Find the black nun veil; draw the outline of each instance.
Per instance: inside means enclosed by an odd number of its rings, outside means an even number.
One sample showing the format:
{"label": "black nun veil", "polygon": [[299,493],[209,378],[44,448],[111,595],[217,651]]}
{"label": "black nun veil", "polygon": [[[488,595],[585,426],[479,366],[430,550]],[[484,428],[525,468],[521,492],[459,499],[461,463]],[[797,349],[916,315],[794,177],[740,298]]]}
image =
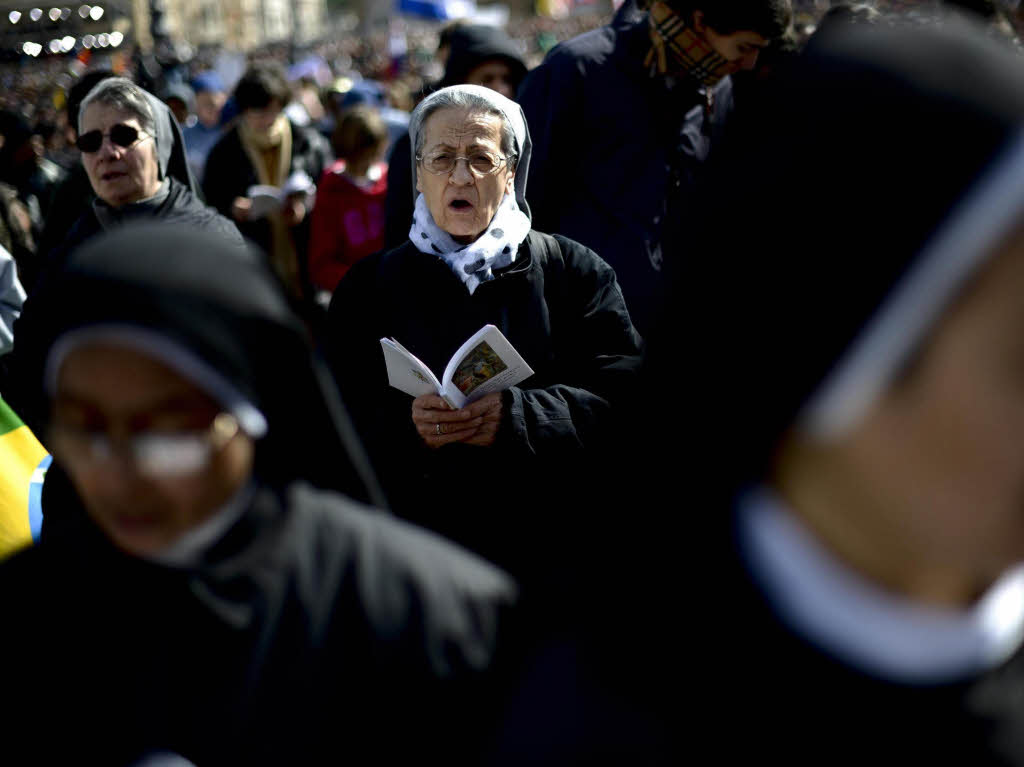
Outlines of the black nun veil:
{"label": "black nun veil", "polygon": [[24,355],[18,370],[25,391],[40,392],[25,414],[39,434],[45,435],[49,405],[42,393],[46,362],[50,348],[66,332],[97,325],[127,326],[162,335],[209,365],[262,412],[269,426],[266,436],[257,442],[255,472],[257,481],[279,487],[301,478],[320,488],[336,490],[367,503],[383,506],[383,497],[329,375],[312,349],[307,329],[290,310],[274,279],[255,258],[245,259],[232,244],[213,234],[159,223],[130,224],[96,238],[74,253],[66,269],[40,292],[36,308],[19,328]]}
{"label": "black nun veil", "polygon": [[161,178],[174,177],[186,185],[195,196],[200,196],[199,186],[192,172],[187,160],[185,143],[181,129],[167,105],[152,94],[142,89],[154,114],[156,129],[155,139]]}

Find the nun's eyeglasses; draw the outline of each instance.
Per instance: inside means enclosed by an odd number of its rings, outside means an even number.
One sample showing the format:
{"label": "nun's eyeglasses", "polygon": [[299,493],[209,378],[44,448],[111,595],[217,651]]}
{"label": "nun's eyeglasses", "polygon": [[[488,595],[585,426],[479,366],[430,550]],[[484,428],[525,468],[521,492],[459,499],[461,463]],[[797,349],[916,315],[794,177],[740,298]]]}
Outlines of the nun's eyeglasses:
{"label": "nun's eyeglasses", "polygon": [[206,468],[214,454],[225,447],[239,432],[239,423],[233,415],[220,412],[205,430],[178,432],[143,432],[124,438],[113,439],[106,431],[94,430],[64,424],[54,423],[51,433],[55,450],[66,463],[93,469],[120,454],[130,459],[139,473],[153,479],[167,479],[195,473]]}
{"label": "nun's eyeglasses", "polygon": [[494,174],[504,165],[509,162],[509,158],[482,151],[466,156],[458,156],[448,152],[438,152],[426,155],[418,155],[416,158],[428,172],[438,175],[444,175],[452,172],[455,168],[458,160],[465,160],[470,171],[474,176],[481,177]]}
{"label": "nun's eyeglasses", "polygon": [[77,137],[76,144],[78,149],[84,153],[95,153],[101,148],[104,138],[108,137],[113,144],[126,149],[131,147],[142,138],[147,137],[148,134],[143,134],[136,128],[130,125],[119,123],[111,126],[109,133],[104,134],[99,130],[92,130]]}

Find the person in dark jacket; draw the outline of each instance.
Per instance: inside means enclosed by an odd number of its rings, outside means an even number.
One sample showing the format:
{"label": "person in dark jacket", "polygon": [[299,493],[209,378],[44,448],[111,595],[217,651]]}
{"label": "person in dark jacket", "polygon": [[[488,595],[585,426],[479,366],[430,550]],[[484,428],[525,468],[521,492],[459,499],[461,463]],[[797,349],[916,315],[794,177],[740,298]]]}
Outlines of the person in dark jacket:
{"label": "person in dark jacket", "polygon": [[245,248],[242,238],[234,224],[203,203],[187,163],[179,127],[167,107],[151,94],[125,78],[110,78],[100,81],[81,103],[77,144],[82,154],[82,162],[96,198],[84,210],[61,245],[48,255],[44,276],[61,268],[71,251],[98,233],[137,218],[155,218],[217,233],[241,249]]}
{"label": "person in dark jacket", "polygon": [[[507,98],[515,100],[517,90],[527,73],[526,64],[515,44],[503,30],[492,26],[460,24],[450,28],[450,33],[447,38],[448,52],[444,76],[436,87],[441,88],[462,84],[480,85],[496,91]],[[390,249],[400,246],[407,238],[409,223],[412,219],[414,198],[413,182],[410,170],[412,154],[408,133],[396,141],[389,158],[388,189],[386,201],[385,246]]]}
{"label": "person in dark jacket", "polygon": [[[241,115],[209,152],[204,172],[203,189],[208,203],[237,223],[243,235],[258,245],[268,255],[271,264],[293,297],[312,296],[306,268],[312,197],[316,182],[333,159],[327,141],[314,129],[301,127],[290,121],[283,111],[291,99],[290,89],[281,66],[267,63],[251,66],[235,87],[234,100]],[[257,185],[293,190],[279,208],[264,216],[254,216],[250,189]]]}
{"label": "person in dark jacket", "polygon": [[[1017,53],[970,24],[949,20],[927,28],[835,22],[815,36],[763,106],[774,119],[737,137],[705,198],[696,245],[717,243],[716,258],[689,260],[672,295],[662,333],[650,339],[650,379],[679,381],[676,396],[701,406],[659,426],[659,432],[686,429],[688,442],[643,458],[650,477],[675,468],[672,486],[683,487],[678,526],[663,520],[658,541],[646,539],[644,582],[655,582],[657,570],[677,583],[703,583],[687,594],[687,611],[701,628],[674,649],[680,657],[701,659],[677,669],[705,715],[689,719],[725,763],[765,761],[807,766],[823,762],[1024,765],[1024,575],[1023,454],[1024,394],[1019,375],[1024,259],[1024,67]],[[638,617],[662,603],[673,591],[665,589],[634,605]],[[703,547],[671,561],[672,547],[685,536]],[[607,601],[595,606],[595,617],[610,609]]]}
{"label": "person in dark jacket", "polygon": [[374,497],[373,483],[331,384],[309,346],[307,333],[269,269],[210,232],[150,222],[130,224],[91,240],[41,292],[33,330],[40,342],[18,373],[34,381],[55,463],[70,475],[77,520],[0,565],[5,614],[0,650],[7,659],[31,652],[33,663],[8,664],[4,674],[4,719],[21,737],[4,751],[11,763],[133,764],[149,752],[174,752],[196,764],[408,763],[416,758],[474,764],[478,740],[486,740],[494,695],[491,665],[516,588],[503,573],[445,541],[325,489],[341,483]]}
{"label": "person in dark jacket", "polygon": [[[614,409],[634,381],[641,347],[612,270],[593,252],[568,239],[533,231],[524,194],[531,149],[528,130],[518,105],[488,88],[465,85],[443,89],[426,98],[412,115],[410,134],[415,153],[414,182],[419,191],[409,237],[401,247],[358,261],[339,284],[329,308],[327,348],[333,369],[396,513],[444,533],[528,580],[548,546],[563,553],[566,541],[554,533],[590,488],[581,482],[583,463],[606,439]],[[414,399],[389,386],[379,339],[392,336],[434,371],[442,372],[453,353],[484,324],[496,325],[536,373],[523,383],[453,411],[435,394]]]}
{"label": "person in dark jacket", "polygon": [[[626,2],[613,23],[558,45],[521,85],[519,96],[533,135],[535,149],[530,171],[531,207],[540,230],[560,233],[596,250],[615,269],[638,330],[646,336],[651,328],[651,313],[660,290],[663,258],[662,235],[666,221],[684,215],[701,169],[726,126],[732,107],[730,73],[755,66],[760,49],[784,32],[789,22],[789,0],[677,0],[653,3],[645,14]],[[577,179],[573,194],[565,194],[560,179]]]}

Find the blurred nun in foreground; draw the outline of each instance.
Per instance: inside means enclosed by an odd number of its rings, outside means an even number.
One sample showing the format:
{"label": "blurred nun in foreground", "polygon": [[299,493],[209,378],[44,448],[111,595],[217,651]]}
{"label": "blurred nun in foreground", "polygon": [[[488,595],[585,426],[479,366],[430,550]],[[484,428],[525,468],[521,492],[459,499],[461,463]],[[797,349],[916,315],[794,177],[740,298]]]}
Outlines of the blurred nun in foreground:
{"label": "blurred nun in foreground", "polygon": [[[742,222],[713,260],[691,261],[678,286],[660,338],[652,338],[649,375],[681,381],[690,440],[653,465],[691,467],[684,537],[661,538],[697,544],[674,572],[679,582],[702,585],[685,593],[696,632],[671,656],[705,697],[704,735],[720,746],[722,762],[753,756],[790,763],[1024,764],[1024,332],[1024,61],[965,23],[951,21],[928,29],[835,26],[813,40],[760,121],[738,142],[710,197],[706,228],[712,238],[730,221]],[[678,348],[705,373],[679,378],[674,367]]]}
{"label": "blurred nun in foreground", "polygon": [[199,764],[303,764],[313,760],[406,763],[412,755],[472,753],[474,739],[485,734],[488,689],[483,687],[501,614],[515,590],[502,573],[448,544],[325,488],[373,499],[379,494],[338,402],[310,349],[305,331],[271,273],[217,234],[151,223],[127,225],[91,240],[39,294],[24,327],[35,340],[17,372],[36,383],[47,441],[55,461],[46,485],[67,475],[71,489],[44,495],[44,515],[57,515],[43,541],[0,565],[4,610],[0,657],[34,657],[4,669],[4,695],[18,706],[4,720],[32,755],[22,763],[126,764],[153,750],[171,751]]}

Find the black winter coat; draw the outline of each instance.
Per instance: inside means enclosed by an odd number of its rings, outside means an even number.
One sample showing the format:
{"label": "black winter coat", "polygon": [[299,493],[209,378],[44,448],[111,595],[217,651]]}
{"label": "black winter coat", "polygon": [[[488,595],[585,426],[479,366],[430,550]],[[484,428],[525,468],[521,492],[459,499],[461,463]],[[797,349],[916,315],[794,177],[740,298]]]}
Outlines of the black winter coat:
{"label": "black winter coat", "polygon": [[[208,157],[203,180],[203,192],[208,203],[230,219],[232,203],[238,197],[245,197],[250,187],[260,183],[257,173],[242,145],[237,125],[229,129],[214,146]],[[290,123],[292,138],[291,163],[288,174],[303,170],[316,184],[325,168],[332,163],[332,154],[326,140],[313,129],[306,129]],[[271,253],[273,237],[269,221],[265,219],[238,223],[238,228],[245,237],[255,243],[266,253]],[[304,282],[308,282],[305,254],[308,248],[310,215],[308,210],[306,217],[292,232],[299,261],[300,273]]]}
{"label": "black winter coat", "polygon": [[[558,535],[548,535],[591,490],[615,481],[612,477],[583,476],[588,463],[607,447],[615,405],[631,395],[643,343],[633,327],[613,271],[591,251],[566,238],[531,232],[514,262],[471,294],[441,259],[421,252],[410,243],[358,263],[340,283],[331,305],[328,323],[328,356],[342,393],[395,511],[472,548],[521,577],[537,563],[541,548],[561,546]],[[492,448],[453,444],[434,451],[425,446],[411,422],[411,397],[389,386],[379,339],[392,336],[437,373],[444,370],[450,357],[466,339],[488,322],[498,327],[536,373],[506,393],[502,428]]]}
{"label": "black winter coat", "polygon": [[515,600],[515,587],[501,572],[436,537],[337,496],[297,484],[282,492],[259,488],[240,521],[191,568],[165,567],[121,554],[91,526],[72,537],[53,538],[0,564],[0,590],[4,595],[4,631],[0,633],[0,654],[7,659],[31,657],[31,662],[10,662],[4,674],[4,722],[20,736],[5,747],[7,763],[128,765],[149,749],[177,752],[198,765],[399,764],[434,758],[453,764],[476,763],[477,746],[487,739],[497,691],[489,671],[504,610]]}
{"label": "black winter coat", "polygon": [[540,66],[531,71],[521,86],[518,99],[526,115],[533,144],[527,196],[536,228],[569,237],[594,250],[614,268],[636,327],[646,337],[650,331],[654,307],[661,292],[664,223],[685,213],[687,195],[691,193],[716,136],[720,133],[731,110],[731,82],[728,77],[715,87],[713,111],[708,115],[695,85],[681,80],[670,87],[666,77],[651,78],[643,64],[650,46],[647,16],[637,17],[621,13],[618,22],[579,36],[554,48]]}
{"label": "black winter coat", "polygon": [[[165,223],[176,224],[195,230],[208,231],[223,235],[226,240],[236,243],[240,249],[244,247],[244,242],[236,225],[199,199],[188,187],[176,178],[170,176],[168,195],[156,208],[127,206],[117,213],[119,224],[146,218],[153,218]],[[104,230],[91,204],[86,204],[83,212],[60,245],[48,255],[43,274],[62,267],[74,250]]]}

